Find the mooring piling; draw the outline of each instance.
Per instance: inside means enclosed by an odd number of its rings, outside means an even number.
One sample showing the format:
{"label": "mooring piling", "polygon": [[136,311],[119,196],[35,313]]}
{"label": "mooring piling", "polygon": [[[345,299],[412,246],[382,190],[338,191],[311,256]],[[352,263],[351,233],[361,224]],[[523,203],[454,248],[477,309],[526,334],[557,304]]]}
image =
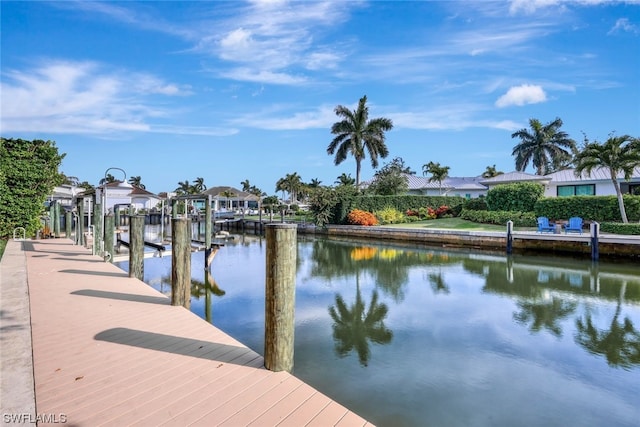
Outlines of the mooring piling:
{"label": "mooring piling", "polygon": [[513,251],[513,221],[509,220],[508,222],[507,220],[507,227],[506,248],[506,254],[511,255]]}
{"label": "mooring piling", "polygon": [[104,257],[105,261],[112,262],[113,258],[114,246],[115,223],[115,219],[114,215],[105,215],[104,220]]}
{"label": "mooring piling", "polygon": [[171,304],[175,306],[182,306],[186,308],[190,308],[191,272],[191,245],[190,230],[191,220],[187,218],[172,218],[172,259]]}
{"label": "mooring piling", "polygon": [[144,235],[145,217],[143,216],[134,215],[130,217],[129,234],[129,277],[134,277],[143,280],[144,274]]}
{"label": "mooring piling", "polygon": [[591,257],[592,261],[598,261],[599,257],[599,233],[600,227],[599,223],[594,221],[590,226],[590,232],[591,238],[590,242],[591,246]]}
{"label": "mooring piling", "polygon": [[66,212],[65,213],[65,237],[69,239],[73,238],[72,237],[72,220],[73,222],[72,212],[68,211]]}
{"label": "mooring piling", "polygon": [[266,278],[265,319],[265,349],[264,356],[266,368],[272,371],[286,371],[290,372],[293,368],[294,342],[295,285],[297,246],[296,240],[297,228],[296,224],[278,223],[266,225]]}

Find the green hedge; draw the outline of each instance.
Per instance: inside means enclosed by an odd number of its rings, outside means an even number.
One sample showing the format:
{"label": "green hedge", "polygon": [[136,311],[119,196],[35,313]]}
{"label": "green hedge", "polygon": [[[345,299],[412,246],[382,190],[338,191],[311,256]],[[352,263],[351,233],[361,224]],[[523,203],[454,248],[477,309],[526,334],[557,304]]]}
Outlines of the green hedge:
{"label": "green hedge", "polygon": [[463,209],[460,215],[460,218],[479,223],[495,224],[500,225],[506,225],[509,220],[513,221],[514,226],[525,227],[536,227],[537,222],[535,214],[532,212],[506,211],[480,211]]}
{"label": "green hedge", "polygon": [[[567,219],[571,217],[577,216],[589,221],[608,222],[622,221],[616,196],[573,196],[571,197],[552,197],[539,199],[535,205],[534,209],[537,216],[544,216],[554,219]],[[640,196],[624,195],[625,210],[629,221],[640,221]]]}
{"label": "green hedge", "polygon": [[536,203],[544,194],[544,187],[538,183],[526,182],[521,183],[505,184],[498,185],[488,191],[486,198],[486,203],[490,211],[511,211],[532,212]]}
{"label": "green hedge", "polygon": [[600,231],[602,232],[618,234],[623,235],[640,235],[640,223],[626,223],[628,224],[618,223],[605,222],[600,224]]}
{"label": "green hedge", "polygon": [[406,195],[385,196],[377,195],[365,195],[363,196],[341,197],[333,208],[332,224],[342,224],[346,223],[346,218],[349,212],[354,209],[358,209],[370,212],[381,211],[386,208],[392,208],[401,212],[405,212],[410,209],[416,210],[422,207],[428,207],[437,208],[444,205],[450,207],[454,213],[464,204],[465,198],[454,196],[428,196]]}

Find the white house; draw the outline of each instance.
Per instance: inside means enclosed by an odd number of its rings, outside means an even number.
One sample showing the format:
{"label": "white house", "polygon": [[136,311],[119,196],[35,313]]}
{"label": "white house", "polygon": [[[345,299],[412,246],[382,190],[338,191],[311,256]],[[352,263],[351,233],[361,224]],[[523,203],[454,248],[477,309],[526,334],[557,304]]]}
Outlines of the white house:
{"label": "white house", "polygon": [[[407,182],[409,187],[408,194],[417,195],[439,195],[458,196],[467,198],[475,198],[486,195],[487,191],[497,185],[525,182],[536,182],[544,186],[544,197],[562,197],[576,195],[612,195],[616,194],[608,169],[604,168],[593,169],[590,175],[585,173],[576,178],[573,169],[568,169],[543,176],[514,171],[502,174],[492,178],[472,177],[448,177],[440,184],[436,182],[429,182],[429,178],[406,174]],[[626,181],[621,173],[618,177],[622,194],[640,194],[640,166],[635,168],[630,180]],[[367,181],[361,184],[363,188],[367,188],[371,181]]]}
{"label": "white house", "polygon": [[[565,170],[546,175],[545,178],[549,178],[549,182],[545,186],[545,191],[544,195],[548,197],[559,197],[577,195],[595,195],[599,196],[612,195],[616,194],[609,170],[605,168],[599,168],[593,170],[590,175],[583,172],[582,176],[576,177],[574,173],[574,169]],[[635,168],[630,180],[626,181],[623,174],[618,175],[618,180],[622,194],[640,194],[640,166]]]}

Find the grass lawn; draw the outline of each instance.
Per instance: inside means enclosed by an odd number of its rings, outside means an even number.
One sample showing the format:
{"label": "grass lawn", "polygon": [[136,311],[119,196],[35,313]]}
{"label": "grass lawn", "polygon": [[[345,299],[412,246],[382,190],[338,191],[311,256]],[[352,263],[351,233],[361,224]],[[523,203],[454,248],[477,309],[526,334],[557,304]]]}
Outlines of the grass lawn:
{"label": "grass lawn", "polygon": [[506,226],[498,225],[476,223],[458,218],[440,218],[442,219],[426,220],[408,223],[394,224],[386,225],[382,227],[395,227],[424,229],[462,230],[469,231],[497,231],[506,232]]}

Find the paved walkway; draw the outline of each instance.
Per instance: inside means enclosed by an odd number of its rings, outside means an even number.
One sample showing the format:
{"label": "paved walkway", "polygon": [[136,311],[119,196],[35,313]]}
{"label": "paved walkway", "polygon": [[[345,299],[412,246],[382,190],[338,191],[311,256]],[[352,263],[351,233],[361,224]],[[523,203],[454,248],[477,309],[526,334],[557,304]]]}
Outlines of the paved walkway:
{"label": "paved walkway", "polygon": [[365,420],[288,373],[264,370],[262,357],[184,308],[171,306],[167,298],[145,284],[66,239],[9,242],[1,264],[2,302],[2,424],[8,424],[24,413],[22,421],[39,421],[38,426],[62,422],[75,426],[173,425],[286,426],[371,425]]}

